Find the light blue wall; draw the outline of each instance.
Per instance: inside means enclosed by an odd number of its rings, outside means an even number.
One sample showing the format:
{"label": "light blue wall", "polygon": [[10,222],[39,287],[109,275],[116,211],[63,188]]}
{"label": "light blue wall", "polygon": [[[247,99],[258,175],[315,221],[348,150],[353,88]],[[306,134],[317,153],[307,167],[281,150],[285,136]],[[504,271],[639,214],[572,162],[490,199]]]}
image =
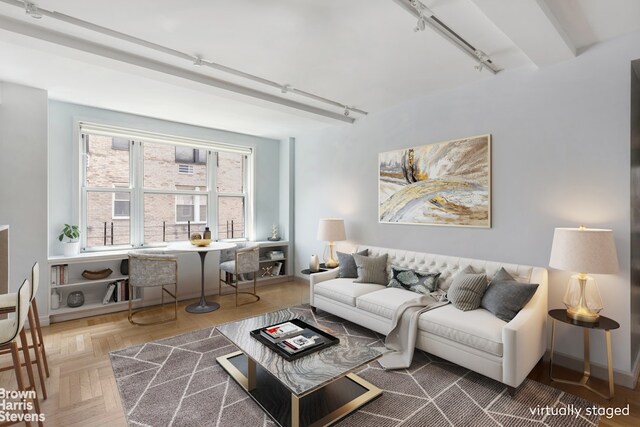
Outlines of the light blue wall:
{"label": "light blue wall", "polygon": [[[354,242],[403,249],[541,266],[548,266],[554,227],[585,226],[613,228],[620,265],[619,274],[597,276],[605,307],[603,314],[619,321],[622,328],[613,332],[615,369],[629,376],[636,355],[631,352],[630,275],[630,137],[630,61],[640,57],[640,32],[589,48],[574,59],[539,69],[527,68],[503,72],[477,83],[425,97],[420,97],[385,111],[371,114],[349,127],[338,127],[296,136],[295,165],[295,224],[297,270],[306,267],[310,254],[321,253],[324,243],[316,240],[318,219],[327,216],[345,217],[347,237]],[[378,152],[488,133],[492,133],[492,229],[479,229],[383,224],[378,223]],[[581,334],[573,328],[563,324],[559,329],[558,352],[581,359]],[[549,308],[560,308],[569,273],[551,270],[549,289]],[[592,358],[597,364],[606,365],[605,345],[601,334],[593,334]]]}
{"label": "light blue wall", "polygon": [[74,155],[74,144],[79,143],[75,140],[75,121],[82,120],[159,133],[241,145],[254,148],[255,174],[255,193],[256,239],[262,240],[271,235],[271,225],[279,222],[280,141],[225,131],[195,126],[85,106],[54,101],[50,101],[49,106],[49,255],[60,255],[63,251],[56,237],[63,224],[70,221],[78,223],[75,195],[77,191],[73,183],[73,169],[77,168],[78,162]]}

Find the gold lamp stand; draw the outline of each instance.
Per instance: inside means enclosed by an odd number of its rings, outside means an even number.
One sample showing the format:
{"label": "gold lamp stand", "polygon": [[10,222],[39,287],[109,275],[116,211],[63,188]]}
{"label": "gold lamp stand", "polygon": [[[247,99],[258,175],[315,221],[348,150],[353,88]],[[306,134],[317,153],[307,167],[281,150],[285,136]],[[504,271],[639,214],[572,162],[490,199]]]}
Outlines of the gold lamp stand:
{"label": "gold lamp stand", "polygon": [[325,266],[328,268],[336,268],[339,264],[337,260],[335,259],[334,248],[335,244],[333,241],[329,241],[325,250],[323,257],[325,260]]}
{"label": "gold lamp stand", "polygon": [[[599,318],[599,313],[602,309],[603,305],[598,291],[594,279],[585,273],[579,273],[571,278],[563,301],[567,309],[567,316],[575,320],[591,323],[597,322]],[[589,292],[586,291],[589,284]]]}

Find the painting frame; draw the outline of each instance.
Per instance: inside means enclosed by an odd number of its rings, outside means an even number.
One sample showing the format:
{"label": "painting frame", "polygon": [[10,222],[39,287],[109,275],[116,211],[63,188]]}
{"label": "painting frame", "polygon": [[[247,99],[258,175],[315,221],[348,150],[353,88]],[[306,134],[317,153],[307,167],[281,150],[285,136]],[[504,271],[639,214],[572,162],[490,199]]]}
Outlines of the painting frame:
{"label": "painting frame", "polygon": [[[442,227],[492,228],[492,172],[491,155],[492,135],[488,133],[473,136],[396,149],[378,153],[378,223],[382,224],[423,225]],[[453,197],[432,196],[436,191],[429,193],[423,188],[424,198],[406,196],[402,199],[395,195],[404,191],[409,194],[407,190],[414,184],[424,187],[427,182],[437,183],[439,178],[430,178],[425,170],[418,171],[413,166],[410,175],[406,166],[408,156],[410,165],[433,161],[428,156],[432,151],[441,157],[451,152],[451,156],[465,157],[472,156],[471,160],[479,164],[471,175],[448,175],[446,180],[441,180],[439,189]],[[414,211],[420,206],[432,215],[433,221],[426,219],[416,220],[416,216],[400,213],[411,204]],[[463,203],[455,204],[456,197],[468,197],[476,202],[468,207]],[[402,209],[389,207],[399,204],[391,202],[393,196],[403,202]],[[398,172],[397,157],[402,158],[401,172]],[[418,160],[413,159],[418,152]],[[399,180],[408,181],[400,184]],[[436,220],[440,214],[441,221]],[[392,188],[398,188],[394,193]],[[483,203],[478,203],[478,199]]]}

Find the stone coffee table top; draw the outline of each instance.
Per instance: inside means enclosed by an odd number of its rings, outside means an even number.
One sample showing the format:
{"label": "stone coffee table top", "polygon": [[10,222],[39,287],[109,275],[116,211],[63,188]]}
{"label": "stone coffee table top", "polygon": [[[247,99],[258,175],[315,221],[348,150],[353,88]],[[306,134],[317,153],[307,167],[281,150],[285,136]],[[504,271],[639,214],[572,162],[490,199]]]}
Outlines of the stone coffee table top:
{"label": "stone coffee table top", "polygon": [[[290,309],[286,309],[246,319],[217,326],[219,331],[243,352],[275,377],[293,393],[297,395],[306,394],[323,386],[330,382],[347,374],[360,366],[376,359],[383,354],[384,348],[367,346],[371,341],[365,338],[342,334],[338,331],[334,331],[306,316],[295,312]],[[320,328],[340,339],[339,343],[296,360],[289,362],[254,338],[250,336],[250,331],[263,327],[287,321],[295,318],[299,318],[312,325]]]}

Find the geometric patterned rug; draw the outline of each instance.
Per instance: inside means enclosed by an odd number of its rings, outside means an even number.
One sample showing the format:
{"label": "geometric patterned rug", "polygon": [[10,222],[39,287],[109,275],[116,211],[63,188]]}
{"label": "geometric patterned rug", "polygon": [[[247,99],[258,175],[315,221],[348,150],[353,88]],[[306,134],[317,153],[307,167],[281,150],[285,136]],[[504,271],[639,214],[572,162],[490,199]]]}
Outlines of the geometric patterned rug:
{"label": "geometric patterned rug", "polygon": [[[599,416],[585,416],[585,409],[594,405],[583,399],[526,378],[513,399],[503,384],[422,351],[416,351],[412,364],[408,369],[385,371],[376,361],[362,367],[355,373],[383,390],[382,395],[337,424],[344,427],[369,426],[382,427],[401,426],[548,426],[577,427],[598,425]],[[110,353],[110,359],[128,422],[132,426],[214,426],[228,427],[276,426],[273,422],[245,392],[216,362],[216,358],[237,349],[213,327],[137,346]],[[362,339],[363,345],[382,346],[384,337],[338,317],[319,311],[315,315],[307,305],[287,309],[300,317],[311,319],[335,333]]]}

